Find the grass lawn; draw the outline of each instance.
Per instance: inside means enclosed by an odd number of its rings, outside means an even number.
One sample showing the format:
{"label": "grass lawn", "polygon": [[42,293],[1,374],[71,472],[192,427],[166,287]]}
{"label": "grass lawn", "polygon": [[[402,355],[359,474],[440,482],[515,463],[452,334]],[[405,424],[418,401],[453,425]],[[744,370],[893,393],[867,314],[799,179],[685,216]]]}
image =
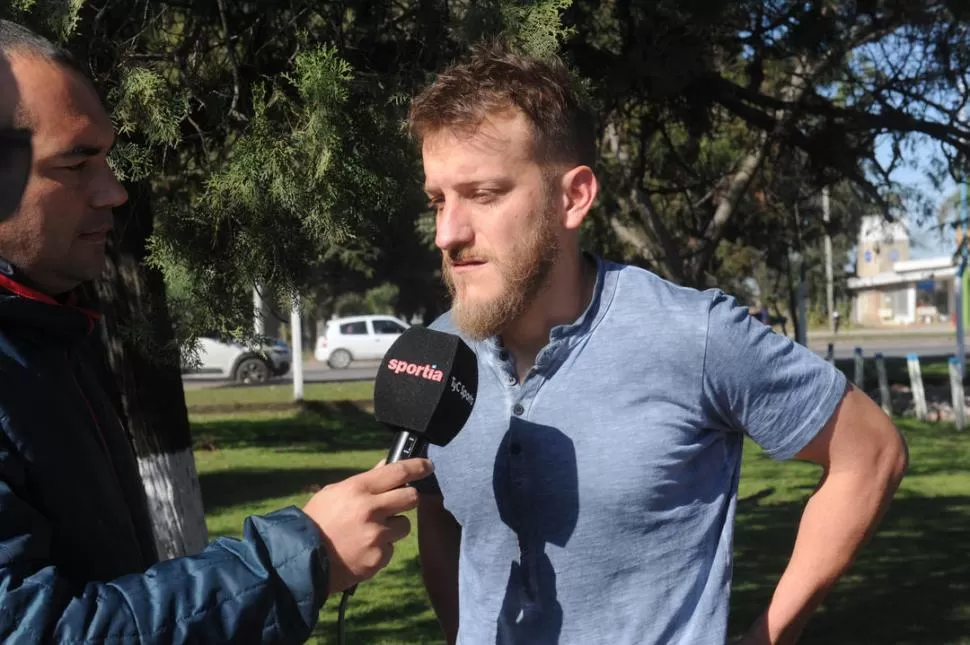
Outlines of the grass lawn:
{"label": "grass lawn", "polygon": [[[959,434],[948,426],[899,421],[910,443],[911,470],[879,533],[810,624],[802,643],[947,645],[970,642],[970,450],[970,432]],[[302,505],[316,487],[370,467],[384,456],[390,437],[365,411],[347,403],[312,411],[290,411],[228,416],[193,416],[196,456],[211,536],[238,536],[245,515],[270,511],[289,504]],[[802,505],[817,483],[817,469],[811,465],[775,462],[763,456],[749,443],[745,454],[738,509],[731,625],[734,633],[744,629],[766,604],[789,553]],[[348,643],[437,643],[442,641],[419,579],[414,534],[398,546],[393,563],[373,580],[361,585],[348,608]],[[313,643],[335,643],[337,597],[331,599],[323,610]],[[358,392],[350,398],[367,399]]]}
{"label": "grass lawn", "polygon": [[[189,389],[185,391],[186,403],[190,410],[203,406],[220,406],[270,404],[283,404],[292,400],[293,392],[292,384],[282,383],[273,385],[216,387]],[[306,384],[304,388],[304,399],[325,401],[366,400],[373,398],[373,381],[348,381],[346,382],[320,383]]]}

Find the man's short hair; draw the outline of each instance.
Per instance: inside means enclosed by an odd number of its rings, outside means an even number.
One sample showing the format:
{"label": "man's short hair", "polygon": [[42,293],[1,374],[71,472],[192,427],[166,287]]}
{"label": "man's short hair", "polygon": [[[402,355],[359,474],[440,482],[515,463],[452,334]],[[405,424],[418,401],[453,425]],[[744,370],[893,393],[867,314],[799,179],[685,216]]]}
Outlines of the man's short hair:
{"label": "man's short hair", "polygon": [[48,39],[19,24],[6,20],[0,20],[0,52],[9,58],[13,54],[29,55],[60,64],[84,75],[83,69],[74,57],[65,49],[55,44]]}
{"label": "man's short hair", "polygon": [[526,55],[505,44],[490,43],[474,49],[468,60],[454,64],[439,74],[432,84],[413,99],[408,119],[411,135],[420,145],[427,136],[446,130],[474,132],[488,116],[512,110],[520,112],[527,118],[533,128],[536,160],[547,163],[593,166],[597,155],[595,120],[585,97],[576,80],[561,60],[555,57],[539,58]]}
{"label": "man's short hair", "polygon": [[[6,20],[0,20],[0,53],[9,60],[13,56],[27,56],[46,61],[77,73],[81,77],[87,80],[87,75],[76,59],[65,49],[57,45],[48,39],[19,24]],[[15,116],[15,125],[19,127],[25,126],[30,117],[18,109]]]}

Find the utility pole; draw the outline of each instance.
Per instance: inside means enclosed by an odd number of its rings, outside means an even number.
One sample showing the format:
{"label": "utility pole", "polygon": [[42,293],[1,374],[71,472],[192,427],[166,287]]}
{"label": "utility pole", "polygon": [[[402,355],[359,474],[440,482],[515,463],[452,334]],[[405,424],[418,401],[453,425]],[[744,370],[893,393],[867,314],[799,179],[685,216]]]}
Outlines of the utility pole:
{"label": "utility pole", "polygon": [[[958,248],[959,255],[957,271],[954,279],[956,327],[956,361],[960,379],[965,378],[966,353],[965,340],[965,329],[968,310],[965,273],[967,268],[968,252],[966,235],[968,226],[968,212],[967,177],[961,173],[961,202],[960,225],[963,235]],[[961,123],[965,122],[965,109],[961,108],[959,116]],[[961,91],[966,91],[962,78],[959,83]]]}
{"label": "utility pole", "polygon": [[302,346],[302,327],[300,298],[297,294],[293,300],[293,305],[291,313],[291,327],[292,337],[291,342],[292,364],[293,392],[293,400],[296,402],[302,402],[304,397],[304,380]]}
{"label": "utility pole", "polygon": [[[956,312],[956,341],[957,349],[956,353],[957,367],[961,379],[965,377],[966,352],[965,339],[965,334],[967,307],[967,295],[965,291],[965,275],[968,259],[967,242],[965,235],[959,246],[960,253],[958,266],[954,281]],[[961,177],[961,226],[966,227],[968,219],[967,212],[967,177]]]}
{"label": "utility pole", "polygon": [[254,323],[254,333],[259,339],[265,335],[265,328],[263,316],[263,301],[258,283],[253,289]]}
{"label": "utility pole", "polygon": [[[806,264],[804,254],[799,250],[795,252],[797,276],[796,298],[797,308],[796,342],[807,347],[807,326],[808,322],[806,302]],[[799,231],[801,226],[799,209],[797,202],[794,205],[794,213],[796,222],[796,226]],[[799,235],[799,249],[801,246],[800,233]]]}
{"label": "utility pole", "polygon": [[833,271],[832,260],[832,242],[829,234],[830,210],[830,198],[828,185],[823,190],[822,196],[823,218],[825,228],[824,241],[825,270],[826,280],[826,295],[827,313],[830,331],[835,333],[834,302]]}

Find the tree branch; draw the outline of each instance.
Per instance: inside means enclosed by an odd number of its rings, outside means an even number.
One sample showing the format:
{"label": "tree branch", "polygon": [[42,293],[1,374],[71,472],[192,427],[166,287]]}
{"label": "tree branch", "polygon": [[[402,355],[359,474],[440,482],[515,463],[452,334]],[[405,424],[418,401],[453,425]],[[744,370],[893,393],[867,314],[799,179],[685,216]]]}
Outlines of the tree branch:
{"label": "tree branch", "polygon": [[237,108],[241,92],[241,84],[239,66],[231,40],[230,32],[225,4],[225,0],[216,0],[217,5],[224,34],[224,41],[233,77],[233,94],[230,107],[228,113],[235,118],[245,121],[245,117],[239,112]]}

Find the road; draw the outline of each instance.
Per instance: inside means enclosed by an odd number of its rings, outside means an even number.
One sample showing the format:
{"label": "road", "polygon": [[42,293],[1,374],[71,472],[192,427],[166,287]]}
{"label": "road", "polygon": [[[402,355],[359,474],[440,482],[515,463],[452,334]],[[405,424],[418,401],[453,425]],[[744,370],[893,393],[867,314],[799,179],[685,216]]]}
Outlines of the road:
{"label": "road", "polygon": [[[855,346],[862,347],[866,357],[871,357],[880,352],[886,357],[904,357],[908,354],[914,352],[924,357],[936,357],[953,355],[955,351],[955,342],[938,337],[924,337],[914,334],[905,336],[866,338],[854,338],[848,335],[835,340],[835,358],[840,359],[852,358]],[[354,363],[350,368],[342,370],[334,370],[316,361],[310,361],[304,365],[304,379],[306,383],[338,382],[343,381],[370,380],[375,377],[379,365],[379,361]],[[184,375],[183,380],[185,389],[193,389],[224,386],[230,384],[227,380],[208,376]],[[810,348],[818,354],[824,356],[827,350],[828,339],[809,341]],[[273,381],[274,384],[292,384],[292,372],[285,377]]]}
{"label": "road", "polygon": [[[344,370],[334,370],[316,361],[310,361],[304,364],[304,383],[338,382],[343,381],[370,380],[375,378],[380,362],[376,361],[359,362]],[[198,389],[208,387],[217,387],[230,384],[228,380],[216,377],[202,375],[184,374],[183,379],[184,389]],[[292,384],[292,371],[282,378],[273,380],[272,384]]]}
{"label": "road", "polygon": [[[936,357],[953,355],[956,350],[955,341],[942,339],[938,337],[931,338],[910,337],[900,337],[860,339],[847,338],[839,339],[834,342],[834,351],[836,359],[851,358],[855,347],[862,347],[864,356],[871,357],[878,353],[882,353],[886,357],[905,357],[912,352],[924,357]],[[809,342],[810,349],[823,356],[827,351],[827,340]],[[967,349],[970,350],[970,342]]]}

